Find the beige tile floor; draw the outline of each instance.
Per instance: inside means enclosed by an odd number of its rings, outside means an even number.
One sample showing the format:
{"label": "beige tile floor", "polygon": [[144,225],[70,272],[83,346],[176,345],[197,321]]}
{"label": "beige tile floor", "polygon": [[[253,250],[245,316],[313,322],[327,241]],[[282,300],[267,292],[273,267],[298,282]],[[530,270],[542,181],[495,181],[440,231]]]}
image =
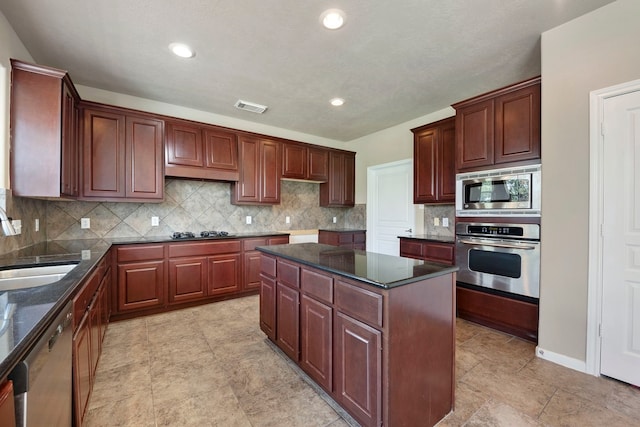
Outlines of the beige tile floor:
{"label": "beige tile floor", "polygon": [[[258,297],[254,296],[110,324],[105,340],[87,416],[86,426],[324,426],[339,427],[348,426],[351,420],[344,418],[329,405],[266,340],[258,325]],[[536,358],[531,343],[458,319],[457,323],[456,374],[456,410],[440,422],[437,426],[640,426],[640,390],[609,379],[592,377]]]}

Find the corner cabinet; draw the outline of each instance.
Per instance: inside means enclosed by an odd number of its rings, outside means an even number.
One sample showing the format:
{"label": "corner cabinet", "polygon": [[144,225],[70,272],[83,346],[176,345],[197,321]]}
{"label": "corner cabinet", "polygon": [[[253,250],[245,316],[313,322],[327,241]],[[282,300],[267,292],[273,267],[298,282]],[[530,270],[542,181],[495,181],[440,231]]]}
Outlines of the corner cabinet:
{"label": "corner cabinet", "polygon": [[83,187],[81,198],[94,201],[121,201],[162,202],[164,193],[163,148],[164,121],[142,114],[138,115],[128,110],[105,106],[83,103],[83,138],[82,142],[83,160]]}
{"label": "corner cabinet", "polygon": [[280,182],[282,165],[281,145],[279,141],[264,139],[257,136],[241,134],[239,138],[239,154],[240,172],[238,182],[231,183],[231,203],[241,205],[271,205],[280,203]]}
{"label": "corner cabinet", "polygon": [[351,207],[355,206],[355,152],[329,151],[329,171],[328,182],[320,184],[320,207]]}
{"label": "corner cabinet", "polygon": [[525,164],[539,161],[541,155],[540,144],[541,100],[541,77],[536,77],[453,105],[456,111],[456,170],[460,171],[489,168],[495,166]]}
{"label": "corner cabinet", "polygon": [[79,195],[79,167],[78,104],[80,99],[67,73],[62,70],[11,60],[12,69],[11,94],[11,119],[10,170],[13,195],[24,197],[75,198]]}
{"label": "corner cabinet", "polygon": [[426,125],[412,130],[414,134],[414,204],[454,203],[455,199],[455,117],[447,119]]}
{"label": "corner cabinet", "polygon": [[239,177],[238,150],[238,140],[237,135],[233,130],[212,126],[208,126],[192,122],[172,120],[166,122],[165,161],[165,176],[226,181],[237,181]]}

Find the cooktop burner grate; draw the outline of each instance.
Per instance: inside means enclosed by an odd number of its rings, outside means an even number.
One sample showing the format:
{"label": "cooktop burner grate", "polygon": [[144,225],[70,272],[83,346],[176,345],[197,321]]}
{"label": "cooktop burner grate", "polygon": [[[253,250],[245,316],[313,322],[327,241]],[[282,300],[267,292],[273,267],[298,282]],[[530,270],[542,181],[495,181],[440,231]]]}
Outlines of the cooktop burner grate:
{"label": "cooktop burner grate", "polygon": [[192,232],[174,232],[171,237],[173,239],[192,239],[198,237],[206,238],[211,237],[224,237],[229,236],[229,233],[225,231],[201,231],[198,236]]}

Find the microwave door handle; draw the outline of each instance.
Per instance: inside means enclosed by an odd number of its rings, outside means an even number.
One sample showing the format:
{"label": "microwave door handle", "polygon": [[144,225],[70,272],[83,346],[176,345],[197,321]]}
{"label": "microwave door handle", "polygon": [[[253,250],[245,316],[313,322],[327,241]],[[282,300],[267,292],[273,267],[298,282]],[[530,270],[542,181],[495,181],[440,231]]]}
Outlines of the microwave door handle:
{"label": "microwave door handle", "polygon": [[464,244],[476,246],[484,246],[504,248],[515,249],[530,250],[534,250],[536,246],[525,246],[515,245],[504,243],[499,243],[477,242],[469,240],[463,239],[458,239],[459,242]]}

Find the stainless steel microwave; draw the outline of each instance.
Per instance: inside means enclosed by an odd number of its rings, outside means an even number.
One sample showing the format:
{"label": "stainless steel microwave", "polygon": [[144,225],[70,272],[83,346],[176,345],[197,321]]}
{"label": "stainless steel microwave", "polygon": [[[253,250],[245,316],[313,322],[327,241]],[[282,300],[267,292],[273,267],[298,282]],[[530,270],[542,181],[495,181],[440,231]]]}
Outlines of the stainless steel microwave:
{"label": "stainless steel microwave", "polygon": [[520,167],[489,170],[460,174],[456,174],[456,216],[527,216],[536,217],[541,215],[541,164]]}

